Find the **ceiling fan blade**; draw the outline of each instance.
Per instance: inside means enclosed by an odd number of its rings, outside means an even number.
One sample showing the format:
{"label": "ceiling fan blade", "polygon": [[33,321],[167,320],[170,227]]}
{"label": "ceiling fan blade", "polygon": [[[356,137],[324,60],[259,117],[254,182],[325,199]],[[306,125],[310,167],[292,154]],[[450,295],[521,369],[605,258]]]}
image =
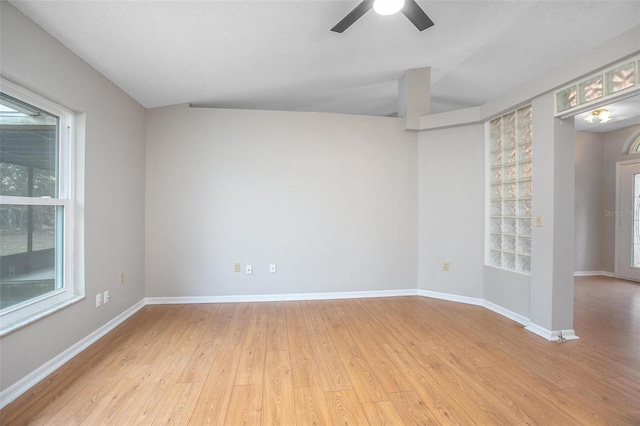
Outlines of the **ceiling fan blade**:
{"label": "ceiling fan blade", "polygon": [[373,8],[373,0],[364,0],[357,6],[346,16],[330,30],[334,32],[341,33],[344,31],[354,23],[368,11]]}
{"label": "ceiling fan blade", "polygon": [[420,7],[415,0],[405,0],[405,4],[401,12],[415,25],[418,30],[422,31],[434,25],[434,23],[426,14]]}

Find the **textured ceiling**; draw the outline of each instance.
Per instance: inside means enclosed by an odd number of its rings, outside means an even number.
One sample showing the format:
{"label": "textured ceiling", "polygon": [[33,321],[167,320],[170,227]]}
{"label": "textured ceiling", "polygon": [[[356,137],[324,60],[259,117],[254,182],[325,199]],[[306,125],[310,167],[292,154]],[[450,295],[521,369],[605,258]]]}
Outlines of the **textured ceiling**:
{"label": "textured ceiling", "polygon": [[483,104],[639,24],[640,1],[447,1],[417,1],[436,24],[421,33],[401,14],[383,17],[370,11],[342,34],[331,33],[329,29],[357,5],[360,1],[266,1],[142,1],[10,1],[13,5],[146,107],[156,107],[182,103],[216,107],[330,112],[388,116],[397,110],[397,81],[406,69],[432,66],[432,112],[440,112]]}

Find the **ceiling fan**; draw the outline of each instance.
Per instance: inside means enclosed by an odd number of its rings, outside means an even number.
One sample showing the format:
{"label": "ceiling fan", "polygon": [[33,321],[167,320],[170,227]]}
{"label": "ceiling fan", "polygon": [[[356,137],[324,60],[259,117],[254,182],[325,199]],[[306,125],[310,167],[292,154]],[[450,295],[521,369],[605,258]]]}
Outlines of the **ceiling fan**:
{"label": "ceiling fan", "polygon": [[414,0],[364,0],[330,30],[334,32],[342,33],[372,8],[378,13],[382,15],[390,15],[401,11],[416,27],[420,32],[434,25],[432,21]]}

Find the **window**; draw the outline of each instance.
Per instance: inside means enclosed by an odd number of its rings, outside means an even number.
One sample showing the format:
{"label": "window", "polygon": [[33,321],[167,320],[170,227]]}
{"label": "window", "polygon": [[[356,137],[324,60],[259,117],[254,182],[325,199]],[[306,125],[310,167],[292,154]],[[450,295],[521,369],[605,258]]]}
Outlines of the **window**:
{"label": "window", "polygon": [[614,98],[625,92],[630,93],[638,90],[640,83],[638,76],[638,72],[640,72],[640,60],[637,56],[634,58],[625,60],[603,71],[591,75],[577,83],[574,83],[560,90],[555,92],[556,110],[557,114],[576,109],[597,101],[601,103],[606,100]]}
{"label": "window", "polygon": [[73,245],[73,171],[72,132],[73,116],[68,110],[1,79],[0,102],[0,330],[4,332],[20,323],[54,309],[75,296],[72,261]]}
{"label": "window", "polygon": [[489,125],[490,191],[490,208],[489,257],[488,261],[490,265],[527,274],[531,272],[532,183],[532,137],[531,106],[526,106],[490,121]]}
{"label": "window", "polygon": [[628,155],[636,154],[640,153],[640,131],[635,131],[629,139],[625,144],[625,146],[629,146],[629,147],[628,151],[624,152],[624,154],[630,154]]}

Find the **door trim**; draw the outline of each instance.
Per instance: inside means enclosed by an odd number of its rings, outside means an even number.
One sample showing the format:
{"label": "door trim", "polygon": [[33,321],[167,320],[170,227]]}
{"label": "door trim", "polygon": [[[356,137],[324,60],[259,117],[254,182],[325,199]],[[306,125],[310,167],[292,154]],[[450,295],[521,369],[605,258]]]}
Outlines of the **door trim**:
{"label": "door trim", "polygon": [[[621,175],[621,167],[630,164],[640,163],[640,159],[634,159],[630,160],[625,160],[616,162],[616,185],[615,206],[616,212],[621,211],[621,181],[620,183]],[[614,260],[614,278],[620,278],[619,255],[620,255],[618,245],[619,247],[620,230],[619,221],[622,219],[616,214],[615,221]]]}

